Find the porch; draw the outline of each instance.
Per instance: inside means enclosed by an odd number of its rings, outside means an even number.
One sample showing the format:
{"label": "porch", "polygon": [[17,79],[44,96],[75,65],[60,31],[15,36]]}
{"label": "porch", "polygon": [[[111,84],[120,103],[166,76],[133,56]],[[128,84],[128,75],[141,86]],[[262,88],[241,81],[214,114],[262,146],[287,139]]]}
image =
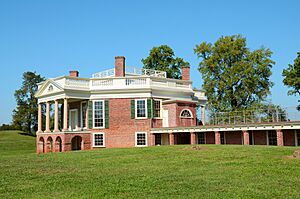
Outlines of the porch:
{"label": "porch", "polygon": [[265,145],[288,146],[300,146],[300,122],[286,122],[284,123],[261,124],[226,126],[207,126],[185,127],[161,128],[155,128],[151,129],[151,135],[152,145],[163,145],[186,144],[229,144],[252,145]]}

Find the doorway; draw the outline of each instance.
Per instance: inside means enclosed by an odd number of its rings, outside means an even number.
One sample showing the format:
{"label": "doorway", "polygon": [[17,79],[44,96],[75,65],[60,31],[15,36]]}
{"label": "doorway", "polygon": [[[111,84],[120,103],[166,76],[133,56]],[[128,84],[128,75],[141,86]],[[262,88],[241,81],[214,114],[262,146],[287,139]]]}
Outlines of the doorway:
{"label": "doorway", "polygon": [[72,138],[71,142],[72,146],[72,150],[81,150],[81,148],[82,138],[80,136],[76,136]]}
{"label": "doorway", "polygon": [[78,113],[77,109],[71,109],[69,112],[69,130],[72,131],[77,130],[78,128]]}

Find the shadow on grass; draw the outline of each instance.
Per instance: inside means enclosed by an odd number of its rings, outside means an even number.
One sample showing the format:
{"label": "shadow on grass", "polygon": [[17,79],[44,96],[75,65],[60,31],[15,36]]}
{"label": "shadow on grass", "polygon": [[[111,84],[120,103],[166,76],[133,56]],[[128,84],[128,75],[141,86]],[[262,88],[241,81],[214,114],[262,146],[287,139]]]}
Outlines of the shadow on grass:
{"label": "shadow on grass", "polygon": [[17,134],[28,136],[35,137],[36,137],[36,134],[32,134],[24,132],[21,132]]}

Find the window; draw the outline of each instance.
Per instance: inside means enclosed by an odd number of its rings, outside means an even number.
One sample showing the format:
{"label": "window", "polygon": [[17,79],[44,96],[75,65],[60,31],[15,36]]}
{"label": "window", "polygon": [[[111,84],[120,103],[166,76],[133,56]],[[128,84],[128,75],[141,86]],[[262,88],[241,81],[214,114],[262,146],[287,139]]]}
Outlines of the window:
{"label": "window", "polygon": [[94,120],[93,127],[96,128],[103,128],[104,126],[104,101],[94,101],[93,108],[93,116]]}
{"label": "window", "polygon": [[93,136],[93,147],[105,147],[105,140],[104,133],[94,133]]}
{"label": "window", "polygon": [[53,86],[51,84],[48,88],[48,92],[54,91],[53,90]]}
{"label": "window", "polygon": [[161,100],[154,100],[154,117],[159,118],[161,117]]}
{"label": "window", "polygon": [[205,144],[205,133],[198,133],[198,144]]}
{"label": "window", "polygon": [[87,117],[86,119],[87,109],[87,103],[86,102],[82,102],[81,105],[81,128],[86,128],[86,121]]}
{"label": "window", "polygon": [[136,132],[136,141],[135,139],[136,146],[147,146],[147,137],[146,132]]}
{"label": "window", "polygon": [[186,109],[182,111],[180,116],[183,118],[192,118],[192,114],[190,110]]}
{"label": "window", "polygon": [[136,118],[147,118],[147,105],[146,101],[147,103],[146,99],[137,99],[135,105],[136,103],[136,109],[135,107],[136,113]]}
{"label": "window", "polygon": [[276,131],[268,131],[268,141],[269,145],[277,145],[277,135]]}

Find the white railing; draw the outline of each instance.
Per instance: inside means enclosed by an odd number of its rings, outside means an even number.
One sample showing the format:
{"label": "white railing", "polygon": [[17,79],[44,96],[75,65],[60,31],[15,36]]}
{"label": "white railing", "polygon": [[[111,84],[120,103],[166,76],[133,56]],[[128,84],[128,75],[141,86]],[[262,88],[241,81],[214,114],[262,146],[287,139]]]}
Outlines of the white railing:
{"label": "white railing", "polygon": [[77,79],[70,78],[66,78],[65,81],[65,85],[69,87],[82,88],[89,88],[89,80]]}
{"label": "white railing", "polygon": [[179,80],[172,80],[164,78],[158,78],[143,76],[136,77],[130,76],[131,77],[113,78],[95,78],[87,79],[81,78],[65,77],[64,81],[57,80],[56,82],[59,84],[64,84],[63,87],[78,89],[89,89],[93,90],[102,89],[121,89],[142,87],[149,88],[152,86],[176,89],[191,89],[191,83],[183,82]]}
{"label": "white railing", "polygon": [[150,69],[141,68],[129,66],[126,66],[126,74],[139,75],[145,75],[155,77],[162,77],[166,78],[166,73],[165,71],[161,71]]}
{"label": "white railing", "polygon": [[115,76],[115,69],[113,68],[111,69],[109,69],[101,72],[95,73],[92,75],[92,78],[98,78],[111,77]]}
{"label": "white railing", "polygon": [[101,86],[105,87],[109,86],[113,86],[113,80],[112,79],[108,79],[106,80],[92,80],[92,86]]}
{"label": "white railing", "polygon": [[[137,68],[139,67],[126,66],[126,69],[125,74],[128,75],[136,76],[139,75],[145,75],[155,77],[161,77],[166,78],[166,72],[164,71],[160,71],[151,69]],[[111,69],[110,69],[96,73],[95,72],[92,76],[92,78],[100,78],[111,77],[115,76],[115,69],[113,68]]]}

